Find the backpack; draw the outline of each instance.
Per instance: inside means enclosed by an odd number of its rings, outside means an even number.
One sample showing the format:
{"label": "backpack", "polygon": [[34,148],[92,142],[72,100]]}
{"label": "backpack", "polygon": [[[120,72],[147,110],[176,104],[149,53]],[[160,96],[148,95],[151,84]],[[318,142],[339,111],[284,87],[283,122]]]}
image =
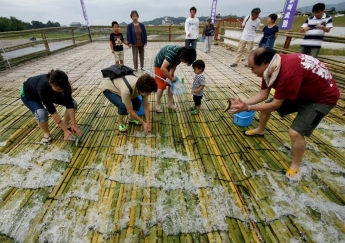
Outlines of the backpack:
{"label": "backpack", "polygon": [[126,75],[133,75],[134,70],[124,65],[116,64],[115,65],[111,65],[110,67],[103,69],[101,71],[103,75],[103,78],[107,78],[108,77],[112,80],[116,78],[125,76]]}
{"label": "backpack", "polygon": [[245,22],[243,28],[245,28],[246,24],[250,17],[249,15]]}
{"label": "backpack", "polygon": [[132,95],[133,91],[126,78],[125,79],[125,75],[133,75],[135,76],[133,72],[134,72],[134,70],[126,66],[118,64],[114,64],[116,65],[112,65],[109,67],[101,70],[104,79],[105,78],[109,77],[114,84],[113,80],[116,78],[122,77],[122,78],[129,90]]}

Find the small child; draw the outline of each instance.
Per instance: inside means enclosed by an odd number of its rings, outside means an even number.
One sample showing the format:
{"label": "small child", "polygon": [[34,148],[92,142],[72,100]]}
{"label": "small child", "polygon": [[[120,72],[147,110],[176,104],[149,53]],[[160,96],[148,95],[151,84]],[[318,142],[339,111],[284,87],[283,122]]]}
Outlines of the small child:
{"label": "small child", "polygon": [[123,36],[119,31],[119,24],[115,21],[112,22],[113,33],[110,34],[110,47],[111,51],[114,55],[115,60],[115,64],[119,64],[119,62],[122,66],[124,63],[124,54],[123,43],[128,46],[128,44],[126,40],[124,40]]}
{"label": "small child", "polygon": [[205,53],[209,53],[211,49],[213,36],[215,31],[214,25],[212,23],[211,25],[211,20],[209,17],[206,21],[206,24],[203,30],[202,36],[205,40]]}
{"label": "small child", "polygon": [[201,60],[196,60],[192,65],[195,75],[193,83],[192,90],[194,104],[195,105],[190,108],[191,114],[196,115],[198,115],[200,110],[201,102],[204,92],[203,90],[206,82],[205,79],[203,72],[205,68],[205,63]]}

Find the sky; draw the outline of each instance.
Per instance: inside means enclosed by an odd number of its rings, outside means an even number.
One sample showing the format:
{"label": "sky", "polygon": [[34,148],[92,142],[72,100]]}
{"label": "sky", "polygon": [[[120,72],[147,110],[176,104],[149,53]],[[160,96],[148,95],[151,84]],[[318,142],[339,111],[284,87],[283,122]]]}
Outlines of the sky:
{"label": "sky", "polygon": [[[87,15],[90,25],[111,25],[112,21],[131,23],[130,12],[133,10],[137,10],[139,14],[139,22],[147,21],[166,16],[177,17],[188,17],[190,7],[195,6],[197,9],[196,17],[201,16],[210,16],[212,4],[212,0],[121,0],[84,0]],[[49,21],[58,22],[62,25],[69,25],[73,22],[79,22],[86,25],[83,15],[80,0],[0,0],[0,16],[9,18],[11,16],[28,23],[35,20],[45,23]],[[218,0],[216,14],[227,15],[231,14],[239,16],[247,16],[253,8],[258,7],[262,9],[261,16],[268,16],[269,14],[278,12],[283,10],[285,1],[283,0],[262,0],[258,1],[248,0],[233,1],[229,0]],[[320,0],[299,0],[297,8],[313,5]],[[328,4],[337,4],[345,1],[345,0],[322,0]]]}

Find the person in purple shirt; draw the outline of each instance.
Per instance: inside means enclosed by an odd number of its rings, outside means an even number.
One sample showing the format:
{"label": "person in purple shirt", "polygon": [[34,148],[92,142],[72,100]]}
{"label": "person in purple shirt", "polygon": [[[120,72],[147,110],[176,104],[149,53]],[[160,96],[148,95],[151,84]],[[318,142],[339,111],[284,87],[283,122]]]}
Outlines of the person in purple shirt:
{"label": "person in purple shirt", "polygon": [[277,14],[271,14],[268,16],[267,23],[267,27],[266,25],[263,29],[263,32],[264,34],[259,43],[258,47],[273,49],[275,41],[278,36],[279,28],[275,23],[275,22],[277,19]]}

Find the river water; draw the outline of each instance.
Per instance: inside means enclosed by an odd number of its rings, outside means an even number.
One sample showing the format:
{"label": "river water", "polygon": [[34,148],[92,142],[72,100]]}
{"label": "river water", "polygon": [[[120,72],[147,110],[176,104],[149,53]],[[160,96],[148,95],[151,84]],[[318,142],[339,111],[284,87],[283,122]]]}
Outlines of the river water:
{"label": "river water", "polygon": [[[0,53],[4,58],[5,59],[9,59],[29,54],[40,51],[45,50],[45,48],[44,44],[41,44],[35,45],[35,42],[32,42],[32,46],[30,47],[25,48],[17,50],[4,53],[3,48],[11,46],[13,46],[26,43],[31,41],[21,40],[15,40],[13,41],[1,41],[0,46]],[[71,45],[73,44],[72,41],[61,41],[63,42],[59,42],[49,43],[49,47],[50,51],[54,51]]]}

